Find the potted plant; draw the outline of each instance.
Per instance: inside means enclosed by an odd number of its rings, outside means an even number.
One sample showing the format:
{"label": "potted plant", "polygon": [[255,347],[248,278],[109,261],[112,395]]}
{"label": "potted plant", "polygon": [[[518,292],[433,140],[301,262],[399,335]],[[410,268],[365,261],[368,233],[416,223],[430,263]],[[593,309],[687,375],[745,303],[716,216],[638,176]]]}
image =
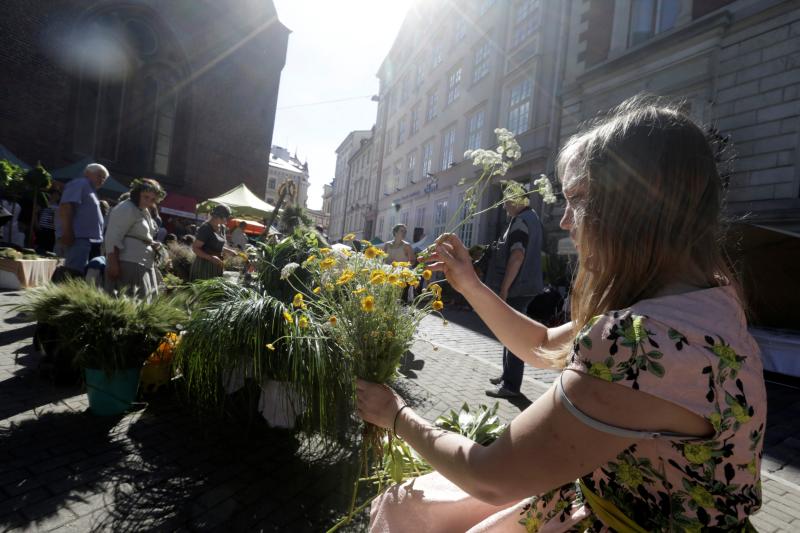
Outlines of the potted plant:
{"label": "potted plant", "polygon": [[31,315],[40,322],[50,325],[56,329],[60,342],[68,346],[75,355],[74,363],[84,370],[90,409],[94,414],[111,415],[123,413],[135,399],[143,362],[154,352],[168,332],[174,331],[186,318],[186,313],[169,299],[157,298],[150,302],[126,296],[115,297],[82,280],[70,280],[58,285],[50,285],[31,291],[26,300],[18,309]]}

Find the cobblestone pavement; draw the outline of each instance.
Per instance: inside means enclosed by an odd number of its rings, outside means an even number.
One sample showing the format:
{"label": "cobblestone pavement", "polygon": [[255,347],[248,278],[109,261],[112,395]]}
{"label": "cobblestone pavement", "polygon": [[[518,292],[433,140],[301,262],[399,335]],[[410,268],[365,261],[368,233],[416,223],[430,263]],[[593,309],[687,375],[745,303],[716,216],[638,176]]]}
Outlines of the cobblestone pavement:
{"label": "cobblestone pavement", "polygon": [[[0,530],[73,531],[207,531],[325,531],[348,506],[356,460],[351,448],[322,453],[313,441],[302,440],[287,432],[267,429],[256,423],[248,436],[224,424],[212,427],[195,416],[173,396],[156,397],[124,417],[105,419],[86,414],[87,399],[77,387],[55,387],[38,374],[39,356],[30,349],[34,325],[23,322],[6,308],[0,308]],[[403,367],[398,387],[420,413],[431,419],[462,404],[492,404],[496,401],[483,395],[489,378],[499,373],[502,349],[472,313],[450,311],[448,326],[433,317],[426,320]],[[770,414],[764,463],[764,505],[753,521],[760,531],[800,531],[800,428],[796,423],[800,410],[800,389],[769,384]],[[499,402],[499,415],[507,422],[545,391],[557,373],[527,368],[522,390],[528,400]],[[18,293],[0,293],[0,304],[19,302]],[[343,531],[363,531],[365,517],[362,513],[357,524]]]}

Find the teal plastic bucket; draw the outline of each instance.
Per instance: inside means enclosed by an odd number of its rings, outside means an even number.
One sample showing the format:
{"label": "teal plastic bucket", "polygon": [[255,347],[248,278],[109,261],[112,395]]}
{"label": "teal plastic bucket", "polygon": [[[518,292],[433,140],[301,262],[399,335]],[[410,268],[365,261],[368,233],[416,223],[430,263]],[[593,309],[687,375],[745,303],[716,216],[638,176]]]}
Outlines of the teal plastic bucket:
{"label": "teal plastic bucket", "polygon": [[141,369],[119,370],[109,377],[103,370],[86,368],[85,373],[85,378],[90,409],[92,413],[102,416],[108,416],[121,414],[128,410],[135,399],[138,388]]}

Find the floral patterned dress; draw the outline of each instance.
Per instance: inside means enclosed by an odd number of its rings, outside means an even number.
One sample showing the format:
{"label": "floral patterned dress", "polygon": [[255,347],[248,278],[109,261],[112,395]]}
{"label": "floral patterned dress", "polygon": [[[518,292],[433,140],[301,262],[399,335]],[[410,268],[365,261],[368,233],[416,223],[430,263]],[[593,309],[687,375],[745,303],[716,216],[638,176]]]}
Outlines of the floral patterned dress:
{"label": "floral patterned dress", "polygon": [[[705,418],[716,430],[710,438],[690,441],[663,439],[640,440],[618,455],[616,459],[581,479],[586,487],[615,506],[645,531],[748,531],[747,517],[759,509],[761,502],[760,465],[766,416],[766,398],[759,349],[747,331],[744,314],[731,288],[722,287],[640,301],[630,308],[597,317],[578,334],[567,368],[572,369],[667,400]],[[522,531],[543,533],[573,531],[605,532],[614,531],[602,523],[584,500],[577,481],[505,508],[491,507],[470,497],[436,473],[396,487],[372,505],[372,531],[462,531],[479,532]],[[464,528],[464,517],[472,522]]]}

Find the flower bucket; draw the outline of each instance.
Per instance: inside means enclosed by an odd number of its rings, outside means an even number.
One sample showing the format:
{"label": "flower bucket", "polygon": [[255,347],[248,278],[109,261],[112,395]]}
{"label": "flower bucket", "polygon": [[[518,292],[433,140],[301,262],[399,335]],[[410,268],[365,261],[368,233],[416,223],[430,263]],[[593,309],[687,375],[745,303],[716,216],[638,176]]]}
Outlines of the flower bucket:
{"label": "flower bucket", "polygon": [[171,376],[171,364],[167,362],[154,363],[146,362],[142,369],[141,376],[141,387],[144,393],[155,393],[163,386],[170,382]]}
{"label": "flower bucket", "polygon": [[109,416],[121,414],[128,410],[136,397],[141,369],[137,368],[117,371],[109,377],[103,370],[86,368],[85,377],[90,410],[94,414],[102,416]]}

